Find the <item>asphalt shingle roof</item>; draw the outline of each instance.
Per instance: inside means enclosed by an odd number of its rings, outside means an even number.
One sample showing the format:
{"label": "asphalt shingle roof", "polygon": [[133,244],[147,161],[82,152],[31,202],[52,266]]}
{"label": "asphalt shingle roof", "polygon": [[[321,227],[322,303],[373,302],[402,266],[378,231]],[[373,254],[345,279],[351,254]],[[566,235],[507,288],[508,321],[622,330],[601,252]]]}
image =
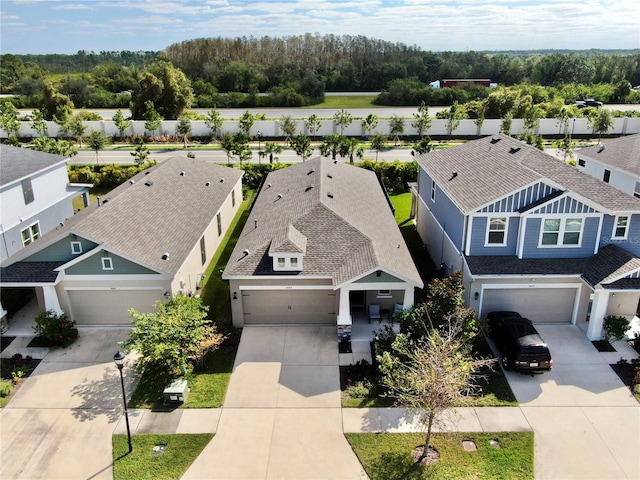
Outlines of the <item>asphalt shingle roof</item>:
{"label": "asphalt shingle roof", "polygon": [[[268,255],[272,242],[280,247],[285,239],[302,238],[293,233],[292,227],[306,239],[306,253],[303,258],[303,270],[292,275],[330,277],[336,286],[374,269],[381,268],[415,285],[422,286],[422,282],[374,172],[328,159],[316,158],[306,162],[270,173],[266,179],[224,273],[224,278],[243,276],[281,274],[273,271],[272,260]],[[295,245],[289,245],[294,252]],[[298,244],[299,240],[290,243]]]}
{"label": "asphalt shingle roof", "polygon": [[0,185],[4,186],[30,176],[40,171],[50,167],[67,161],[68,157],[46,153],[25,148],[15,147],[2,144],[0,147]]}
{"label": "asphalt shingle roof", "polygon": [[65,262],[19,262],[9,266],[0,268],[0,277],[3,283],[53,283],[56,279],[59,273],[55,269]]}
{"label": "asphalt shingle roof", "polygon": [[640,176],[640,134],[635,134],[607,140],[602,144],[581,149],[576,152],[581,157],[585,156],[630,173],[636,175]]}
{"label": "asphalt shingle roof", "polygon": [[418,157],[419,164],[436,182],[438,187],[449,197],[464,214],[468,214],[498,198],[538,181],[548,181],[559,184],[561,188],[575,193],[613,212],[640,211],[640,200],[626,194],[606,183],[592,177],[510,136],[500,134],[468,142],[453,148],[432,151]]}

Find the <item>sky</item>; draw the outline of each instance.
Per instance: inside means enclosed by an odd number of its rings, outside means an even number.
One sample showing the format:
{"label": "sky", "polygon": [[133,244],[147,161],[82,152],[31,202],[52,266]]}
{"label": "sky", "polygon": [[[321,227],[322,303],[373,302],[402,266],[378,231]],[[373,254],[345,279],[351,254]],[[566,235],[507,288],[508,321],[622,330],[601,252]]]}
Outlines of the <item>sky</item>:
{"label": "sky", "polygon": [[168,0],[3,0],[0,4],[0,52],[17,54],[72,53],[79,51],[159,51],[176,42],[205,37],[281,37],[306,34],[360,35],[418,47],[431,51],[574,49],[640,49],[640,0],[585,0],[578,2],[555,0],[288,0],[281,1],[209,0],[172,1]]}

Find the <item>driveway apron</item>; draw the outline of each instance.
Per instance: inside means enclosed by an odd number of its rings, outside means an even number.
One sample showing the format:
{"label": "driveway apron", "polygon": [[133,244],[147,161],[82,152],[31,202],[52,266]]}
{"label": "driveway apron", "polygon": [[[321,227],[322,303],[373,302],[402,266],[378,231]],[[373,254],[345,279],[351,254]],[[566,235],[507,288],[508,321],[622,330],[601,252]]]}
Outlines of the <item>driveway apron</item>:
{"label": "driveway apron", "polygon": [[538,330],[549,345],[555,364],[551,372],[533,375],[507,372],[507,378],[525,416],[535,433],[535,477],[541,479],[640,479],[640,405],[609,366],[627,353],[605,354],[598,352],[577,326],[569,325],[536,325]]}
{"label": "driveway apron", "polygon": [[343,435],[340,402],[339,374],[335,327],[307,326],[259,327],[253,326],[244,328],[228,390],[216,435],[184,475],[183,479],[355,479],[368,478]]}

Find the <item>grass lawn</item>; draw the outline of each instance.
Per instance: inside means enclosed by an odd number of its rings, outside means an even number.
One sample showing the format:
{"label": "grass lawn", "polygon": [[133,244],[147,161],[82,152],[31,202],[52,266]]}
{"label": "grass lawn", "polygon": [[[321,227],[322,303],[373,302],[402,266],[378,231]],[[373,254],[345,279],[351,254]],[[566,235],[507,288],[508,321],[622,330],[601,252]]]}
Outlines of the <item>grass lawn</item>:
{"label": "grass lawn", "polygon": [[[240,337],[239,332],[232,327],[228,283],[222,280],[220,271],[224,269],[249,214],[248,209],[254,194],[251,190],[240,206],[238,212],[220,246],[210,263],[205,273],[204,287],[200,293],[203,303],[209,306],[208,317],[217,324],[219,331],[226,333],[228,338],[219,349],[209,354],[205,359],[205,371],[194,371],[187,378],[190,389],[188,400],[180,408],[217,408],[222,406],[231,374]],[[162,408],[162,391],[166,380],[142,376],[138,383],[129,403],[132,408]]]}
{"label": "grass lawn", "polygon": [[[431,443],[440,453],[440,460],[433,465],[423,466],[416,464],[410,454],[414,447],[424,444],[424,435],[420,433],[402,434],[379,433],[361,434],[344,434],[371,480],[404,479],[402,480],[433,479],[443,480],[448,479],[511,479],[534,479],[534,441],[532,432],[487,433],[434,433]],[[474,452],[466,452],[462,447],[462,440],[473,439],[478,449]],[[495,448],[490,445],[490,440],[497,440],[501,448]]]}
{"label": "grass lawn", "polygon": [[[112,436],[114,480],[169,480],[180,479],[182,476],[212,438],[213,434],[199,434],[153,435],[132,435],[133,452],[128,453],[127,435],[116,435]],[[153,447],[162,444],[167,445],[163,454],[152,454]]]}
{"label": "grass lawn", "polygon": [[[325,99],[323,103],[311,106],[313,108],[325,108],[330,109],[339,108],[337,109],[346,108],[344,109],[353,108],[380,108],[380,106],[374,104],[373,101],[377,95],[356,95],[334,96],[325,96]],[[389,109],[389,116],[393,115],[393,109]]]}

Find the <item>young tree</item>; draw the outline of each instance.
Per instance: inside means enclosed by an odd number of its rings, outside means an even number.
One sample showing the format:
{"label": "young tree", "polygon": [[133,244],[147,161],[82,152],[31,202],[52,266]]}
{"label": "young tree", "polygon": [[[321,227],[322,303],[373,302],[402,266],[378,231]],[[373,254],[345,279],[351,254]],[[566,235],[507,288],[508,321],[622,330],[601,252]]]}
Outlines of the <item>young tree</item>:
{"label": "young tree", "polygon": [[598,134],[598,143],[602,142],[601,141],[602,135],[607,134],[613,125],[613,117],[612,113],[608,110],[604,108],[599,108],[589,114],[588,121],[592,129],[593,134]]}
{"label": "young tree", "polygon": [[335,123],[340,129],[340,135],[343,135],[344,129],[348,127],[353,121],[353,116],[348,112],[342,109],[335,113],[333,118]]}
{"label": "young tree", "polygon": [[99,163],[99,151],[104,149],[109,140],[109,138],[97,130],[91,130],[87,140],[89,147],[94,150],[96,159],[96,163]]}
{"label": "young tree", "polygon": [[134,157],[134,161],[136,165],[141,165],[147,161],[149,157],[150,153],[148,148],[144,142],[144,139],[141,137],[136,137],[136,146],[133,152],[130,152],[130,155]]}
{"label": "young tree", "polygon": [[508,111],[504,116],[501,123],[500,132],[506,134],[506,135],[510,135],[511,127],[512,125],[513,115],[511,111]]}
{"label": "young tree", "polygon": [[301,133],[291,138],[290,141],[291,148],[302,158],[303,162],[312,155],[313,151],[310,138]]}
{"label": "young tree", "polygon": [[[83,138],[87,127],[83,123],[82,118],[78,115],[72,115],[74,116],[67,117],[66,121],[60,125],[60,132],[69,137],[74,138],[81,148],[83,144]],[[55,123],[58,123],[57,119]]]}
{"label": "young tree", "polygon": [[201,298],[179,294],[170,298],[166,304],[159,301],[155,304],[156,313],[142,313],[130,308],[129,314],[134,326],[127,341],[122,345],[127,353],[134,350],[140,355],[137,362],[138,371],[152,375],[167,376],[186,373],[189,359],[202,357],[204,349],[216,348],[221,342],[222,338],[215,339],[217,333],[215,325],[206,319],[208,307],[202,304]]}
{"label": "young tree", "polygon": [[269,163],[273,164],[274,158],[277,162],[278,157],[276,156],[283,152],[283,147],[280,145],[273,142],[266,142],[265,147],[265,154],[269,156]]}
{"label": "young tree", "polygon": [[419,137],[422,137],[429,129],[431,125],[432,121],[428,111],[428,107],[423,100],[418,108],[418,113],[414,113],[413,116],[415,120],[410,124],[413,128],[417,129]]}
{"label": "young tree", "polygon": [[422,136],[419,141],[413,144],[413,150],[419,154],[423,154],[432,151],[434,147],[429,136]]}
{"label": "young tree", "polygon": [[243,133],[248,137],[251,135],[250,132],[256,120],[256,116],[252,114],[247,110],[240,118],[238,124]]}
{"label": "young tree", "polygon": [[187,138],[190,134],[192,130],[192,126],[191,121],[186,115],[180,116],[176,125],[176,134],[181,135],[183,139],[184,147],[186,150],[187,146]]}
{"label": "young tree", "polygon": [[39,137],[34,140],[34,144],[33,146],[34,150],[50,153],[67,157],[72,157],[78,153],[77,147],[71,142],[64,140],[59,140],[47,137]]}
{"label": "young tree", "polygon": [[473,120],[474,123],[477,127],[477,135],[480,136],[481,134],[482,127],[485,121],[486,115],[487,103],[485,99],[481,101],[473,102],[470,111],[475,117]]}
{"label": "young tree", "polygon": [[249,145],[249,139],[247,135],[243,132],[236,132],[232,138],[232,146],[231,153],[237,157],[241,165],[243,161],[251,160],[252,155],[252,151]]}
{"label": "young tree", "polygon": [[305,127],[310,137],[314,138],[316,134],[321,127],[321,123],[316,114],[311,114],[305,122]]}
{"label": "young tree", "polygon": [[145,130],[152,132],[152,137],[155,136],[155,132],[160,128],[163,118],[156,110],[152,101],[147,101],[145,104],[144,118],[145,120]]}
{"label": "young tree", "polygon": [[460,106],[456,101],[447,111],[443,112],[443,116],[447,121],[446,125],[447,133],[450,140],[453,133],[452,132],[456,130],[464,116],[464,114]]}
{"label": "young tree", "polygon": [[404,134],[405,126],[404,119],[394,114],[391,118],[389,126],[390,130],[389,134],[393,137],[394,145],[396,147],[399,140],[399,136]]}
{"label": "young tree", "polygon": [[332,159],[336,160],[336,157],[340,150],[340,146],[343,142],[344,137],[340,135],[334,134],[324,136],[320,149],[321,155],[327,157],[331,155]]}
{"label": "young tree", "polygon": [[32,129],[36,131],[40,137],[48,136],[48,126],[47,122],[44,117],[44,115],[42,111],[38,109],[34,109],[32,112],[32,121],[30,125]]}
{"label": "young tree", "polygon": [[376,152],[376,162],[378,159],[378,155],[379,151],[384,150],[387,148],[387,137],[381,134],[377,134],[372,137],[371,142],[371,148],[375,150]]}
{"label": "young tree", "polygon": [[378,123],[378,119],[377,115],[373,114],[369,114],[366,118],[361,121],[361,125],[364,132],[366,136],[369,136],[373,130],[377,127]]}
{"label": "young tree", "polygon": [[339,145],[339,152],[340,156],[344,158],[348,156],[351,164],[355,163],[354,162],[354,154],[361,160],[364,154],[364,149],[360,142],[357,138],[353,137],[345,137],[343,136]]}
{"label": "young tree", "polygon": [[131,126],[131,121],[125,117],[119,108],[114,115],[112,119],[114,121],[115,125],[119,132],[119,137],[122,138],[125,130]]}
{"label": "young tree", "polygon": [[233,135],[229,132],[225,132],[220,139],[220,143],[222,147],[225,151],[227,156],[228,164],[230,164],[234,145]]}
{"label": "young tree", "polygon": [[278,119],[278,125],[280,129],[285,136],[285,142],[290,144],[290,139],[295,135],[296,129],[296,124],[293,120],[290,115],[283,115],[279,121]]}
{"label": "young tree", "polygon": [[0,104],[0,127],[7,132],[8,137],[16,136],[20,128],[20,122],[18,119],[18,111],[14,105],[10,102],[4,102]]}
{"label": "young tree", "polygon": [[223,118],[215,107],[208,112],[207,117],[205,121],[206,126],[208,127],[211,133],[212,138],[216,138],[219,134],[221,128],[223,124]]}

